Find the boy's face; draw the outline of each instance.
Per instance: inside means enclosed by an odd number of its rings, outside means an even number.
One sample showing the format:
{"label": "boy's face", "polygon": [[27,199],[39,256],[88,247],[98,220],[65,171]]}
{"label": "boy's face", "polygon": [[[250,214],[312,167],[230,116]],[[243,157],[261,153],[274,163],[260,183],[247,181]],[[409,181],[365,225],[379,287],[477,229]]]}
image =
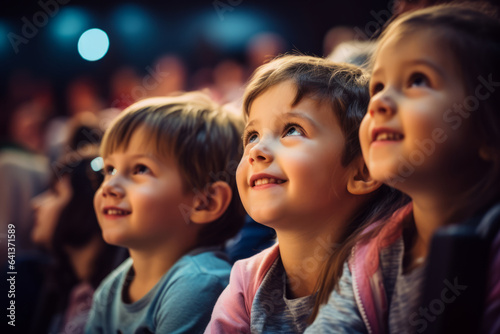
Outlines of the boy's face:
{"label": "boy's face", "polygon": [[108,243],[134,249],[153,249],[173,239],[186,228],[188,216],[184,217],[183,213],[188,206],[192,206],[194,196],[184,191],[183,184],[179,170],[175,160],[170,157],[158,158],[147,145],[143,145],[144,129],[140,129],[133,134],[127,149],[113,152],[104,159],[104,166],[105,178],[94,198],[94,205],[99,223],[102,229],[104,240]]}
{"label": "boy's face", "polygon": [[335,115],[328,103],[322,103],[305,97],[295,107],[291,106],[297,91],[293,82],[284,82],[271,87],[255,99],[251,106],[247,125],[244,132],[244,153],[236,174],[238,188],[244,207],[252,218],[258,222],[276,228],[301,227],[309,229],[316,223],[328,221],[339,210],[343,210],[342,204],[346,197],[347,170],[340,163],[344,145],[344,137]]}
{"label": "boy's face", "polygon": [[432,31],[422,29],[415,33],[402,34],[396,31],[382,43],[377,55],[370,84],[371,98],[368,111],[363,120],[360,129],[360,140],[364,158],[373,178],[391,185],[410,194],[422,187],[429,189],[436,187],[453,191],[450,186],[458,179],[463,179],[469,168],[474,166],[474,159],[468,159],[477,155],[476,136],[471,131],[467,99],[465,95],[463,81],[453,53],[443,46]]}

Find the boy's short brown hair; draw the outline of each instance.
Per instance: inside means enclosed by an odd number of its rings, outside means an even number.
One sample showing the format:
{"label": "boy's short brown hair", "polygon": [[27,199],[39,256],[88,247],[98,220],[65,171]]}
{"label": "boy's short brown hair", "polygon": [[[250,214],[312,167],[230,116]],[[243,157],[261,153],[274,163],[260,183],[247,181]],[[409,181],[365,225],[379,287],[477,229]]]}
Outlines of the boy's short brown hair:
{"label": "boy's short brown hair", "polygon": [[104,136],[101,147],[101,156],[104,158],[115,151],[127,148],[133,134],[140,129],[146,129],[147,136],[142,140],[160,157],[172,156],[176,159],[186,190],[209,197],[208,186],[217,181],[224,181],[232,188],[232,198],[227,210],[220,218],[203,226],[199,233],[197,246],[206,246],[221,245],[236,234],[243,225],[245,215],[236,186],[235,172],[242,154],[241,135],[244,121],[222,109],[206,95],[200,92],[191,92],[176,96],[145,99],[130,106],[115,120]]}

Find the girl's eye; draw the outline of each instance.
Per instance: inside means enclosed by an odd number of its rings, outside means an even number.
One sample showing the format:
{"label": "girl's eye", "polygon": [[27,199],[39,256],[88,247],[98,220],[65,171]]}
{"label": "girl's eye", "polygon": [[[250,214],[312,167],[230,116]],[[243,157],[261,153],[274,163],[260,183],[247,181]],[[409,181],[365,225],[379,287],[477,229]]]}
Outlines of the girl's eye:
{"label": "girl's eye", "polygon": [[429,79],[424,74],[420,73],[415,73],[410,76],[409,85],[411,87],[416,87],[429,86]]}
{"label": "girl's eye", "polygon": [[151,173],[151,172],[150,168],[142,164],[138,164],[134,167],[133,174],[147,174]]}
{"label": "girl's eye", "polygon": [[371,84],[370,91],[370,95],[372,96],[376,94],[384,89],[384,85],[381,83],[376,83],[372,85]]}
{"label": "girl's eye", "polygon": [[254,143],[258,138],[258,134],[255,132],[247,132],[244,137],[243,142],[245,146],[249,144]]}
{"label": "girl's eye", "polygon": [[115,175],[116,173],[116,169],[112,166],[108,166],[110,165],[106,166],[102,169],[103,174],[106,175]]}
{"label": "girl's eye", "polygon": [[284,135],[285,137],[288,136],[300,136],[304,134],[302,130],[299,126],[294,124],[289,124],[291,125],[287,125],[286,128]]}

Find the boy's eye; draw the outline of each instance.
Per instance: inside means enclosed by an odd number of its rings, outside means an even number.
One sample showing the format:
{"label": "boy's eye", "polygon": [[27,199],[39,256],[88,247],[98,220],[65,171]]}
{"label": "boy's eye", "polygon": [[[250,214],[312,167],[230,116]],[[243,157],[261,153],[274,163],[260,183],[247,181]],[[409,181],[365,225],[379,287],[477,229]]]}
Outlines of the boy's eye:
{"label": "boy's eye", "polygon": [[284,136],[300,136],[304,134],[301,128],[297,125],[294,124],[290,124],[286,126]]}
{"label": "boy's eye", "polygon": [[106,166],[102,169],[103,174],[106,175],[115,175],[116,173],[116,169],[112,166],[108,166],[110,165]]}
{"label": "boy's eye", "polygon": [[429,79],[424,74],[420,73],[415,73],[410,76],[410,78],[409,83],[410,87],[414,87],[429,86]]}
{"label": "boy's eye", "polygon": [[151,172],[150,168],[142,164],[138,164],[134,167],[133,172],[133,174],[147,174],[151,173]]}

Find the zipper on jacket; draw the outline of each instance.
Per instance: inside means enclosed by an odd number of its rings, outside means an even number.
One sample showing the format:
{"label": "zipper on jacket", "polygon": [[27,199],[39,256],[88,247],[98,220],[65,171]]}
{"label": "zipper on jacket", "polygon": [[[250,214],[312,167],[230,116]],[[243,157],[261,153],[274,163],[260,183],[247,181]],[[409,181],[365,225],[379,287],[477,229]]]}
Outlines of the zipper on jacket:
{"label": "zipper on jacket", "polygon": [[369,334],[373,333],[373,332],[367,317],[366,312],[359,293],[359,289],[358,285],[356,281],[356,274],[355,276],[356,264],[355,251],[357,247],[356,246],[358,245],[355,245],[352,250],[352,254],[351,255],[353,259],[351,269],[352,282],[354,295],[362,318],[364,322]]}

